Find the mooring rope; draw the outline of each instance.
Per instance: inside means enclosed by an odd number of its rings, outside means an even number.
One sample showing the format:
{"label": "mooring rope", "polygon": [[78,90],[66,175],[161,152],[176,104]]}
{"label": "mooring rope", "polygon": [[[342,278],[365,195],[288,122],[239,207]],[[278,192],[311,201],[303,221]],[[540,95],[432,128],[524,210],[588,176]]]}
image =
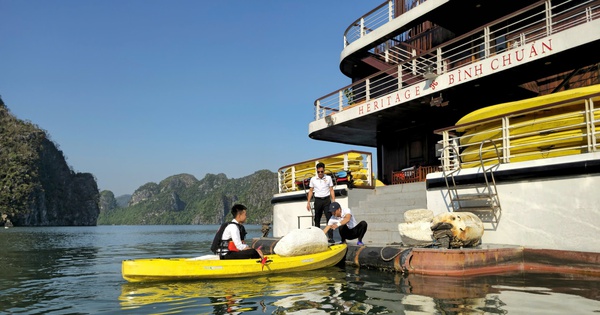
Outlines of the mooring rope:
{"label": "mooring rope", "polygon": [[[380,256],[383,261],[387,262],[392,260],[398,256],[398,255],[402,254],[405,250],[410,249],[412,248],[409,248],[405,249],[398,252],[391,257],[389,258],[385,258],[383,255],[383,250],[387,247],[382,247],[380,251]],[[392,248],[391,246],[390,248]]]}
{"label": "mooring rope", "polygon": [[383,256],[383,252],[385,248],[393,248],[400,249],[404,247],[399,247],[385,246],[381,248],[380,253],[380,257],[383,261],[387,262],[392,260],[396,258],[398,256],[405,253],[406,251],[411,250],[414,248],[424,248],[436,245],[436,244],[437,243],[433,242],[432,243],[420,245],[417,245],[405,248],[402,250],[398,252],[391,257],[390,258],[386,258]]}

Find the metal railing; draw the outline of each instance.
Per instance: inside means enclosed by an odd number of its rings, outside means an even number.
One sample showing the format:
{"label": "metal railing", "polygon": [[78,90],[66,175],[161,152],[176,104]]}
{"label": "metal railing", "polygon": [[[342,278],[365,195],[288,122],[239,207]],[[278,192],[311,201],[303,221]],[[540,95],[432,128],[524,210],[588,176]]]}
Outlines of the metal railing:
{"label": "metal railing", "polygon": [[[568,97],[556,102],[548,103],[522,110],[514,111],[489,118],[438,130],[434,133],[441,135],[443,139],[439,142],[442,148],[441,161],[443,171],[450,172],[461,169],[486,166],[497,164],[499,159],[502,164],[516,162],[587,153],[600,151],[600,108],[594,107],[600,104],[600,84],[583,89],[590,89],[590,95]],[[535,99],[521,101],[526,108],[528,103],[538,105]],[[562,93],[577,93],[577,90],[569,90]]]}
{"label": "metal railing", "polygon": [[[539,2],[523,10],[506,16],[492,23],[456,38],[428,51],[421,52],[398,43],[390,44],[396,40],[375,47],[370,51],[375,54],[378,50],[378,58],[396,63],[388,68],[324,96],[314,101],[316,121],[329,115],[378,97],[396,92],[404,88],[421,83],[427,80],[424,75],[430,71],[438,75],[475,63],[498,54],[533,42],[539,39],[590,21],[600,18],[600,0],[581,1],[571,0],[553,6],[550,0]],[[389,8],[390,3],[386,2],[368,14],[375,22],[375,16],[381,16],[383,7]],[[365,32],[367,28],[362,20],[358,20],[361,32]]]}
{"label": "metal railing", "polygon": [[[396,18],[396,8],[393,0],[384,2],[355,21],[344,31],[344,46],[345,47],[368,34]],[[411,9],[426,1],[427,0],[414,0],[410,1],[406,1],[406,11]]]}
{"label": "metal railing", "polygon": [[374,186],[374,182],[371,153],[359,151],[347,151],[336,154],[296,163],[282,167],[278,171],[278,187],[279,193],[308,189],[308,184],[311,177],[316,176],[316,165],[320,162],[325,163],[325,172],[335,180],[335,184],[346,184],[353,187],[370,187]]}

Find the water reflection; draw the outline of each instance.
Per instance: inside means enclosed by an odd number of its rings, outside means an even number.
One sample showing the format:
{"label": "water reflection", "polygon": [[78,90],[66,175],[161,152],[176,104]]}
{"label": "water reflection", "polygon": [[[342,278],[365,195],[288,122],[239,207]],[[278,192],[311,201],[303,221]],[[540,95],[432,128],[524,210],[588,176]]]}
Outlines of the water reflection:
{"label": "water reflection", "polygon": [[[600,283],[597,278],[577,275],[543,274],[513,274],[473,277],[445,277],[392,274],[387,279],[378,271],[361,270],[353,269],[348,275],[348,286],[365,290],[371,304],[384,307],[389,311],[407,311],[426,314],[454,314],[471,313],[504,314],[511,312],[533,314],[561,314],[566,313],[573,314],[593,312],[600,312]],[[538,304],[528,309],[528,304]],[[393,300],[401,303],[394,304]]]}
{"label": "water reflection", "polygon": [[[342,285],[345,281],[345,270],[335,267],[305,273],[293,273],[282,275],[273,275],[264,277],[183,282],[148,283],[123,283],[120,299],[122,310],[130,310],[150,306],[154,309],[171,309],[175,304],[179,307],[208,306],[213,308],[212,313],[217,314],[239,313],[253,311],[265,311],[269,308],[299,308],[295,301],[320,301],[340,294]],[[282,299],[278,297],[293,297],[290,299]],[[310,308],[317,307],[311,303]]]}
{"label": "water reflection", "polygon": [[[568,312],[572,314],[600,311],[600,300],[598,279],[593,277],[538,274],[491,276],[461,278],[395,274],[371,270],[349,268],[345,270],[334,268],[303,273],[244,279],[214,280],[199,282],[135,283],[124,283],[119,300],[123,311],[154,312],[169,312],[176,309],[184,313],[199,312],[209,312],[215,314],[265,313],[280,314],[372,314],[393,313],[416,314],[458,314],[475,313],[498,314],[516,313],[541,314]],[[526,308],[527,303],[540,304],[537,307]]]}

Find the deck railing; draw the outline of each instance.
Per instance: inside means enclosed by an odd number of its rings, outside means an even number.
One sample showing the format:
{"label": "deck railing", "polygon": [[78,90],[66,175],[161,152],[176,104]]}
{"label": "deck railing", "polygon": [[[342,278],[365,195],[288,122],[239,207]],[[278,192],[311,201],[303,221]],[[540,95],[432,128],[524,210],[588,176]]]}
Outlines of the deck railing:
{"label": "deck railing", "polygon": [[442,171],[441,166],[412,166],[414,167],[407,168],[397,171],[392,172],[392,185],[410,183],[421,182],[425,182],[427,174]]}
{"label": "deck railing", "polygon": [[[450,171],[498,163],[498,158],[502,164],[595,152],[600,151],[600,108],[596,108],[600,103],[600,84],[586,88],[594,90],[589,95],[567,98],[558,101],[520,110],[435,131],[436,134],[442,135],[443,140],[439,142],[442,148],[441,163],[443,170]],[[530,100],[519,101],[524,104]],[[570,90],[562,93],[567,93],[576,90]]]}
{"label": "deck railing", "polygon": [[[355,21],[344,31],[344,47],[350,44],[382,26],[391,21],[397,17],[395,5],[393,0],[389,0],[384,2]],[[411,1],[406,1],[407,11],[426,1],[427,0],[413,0]]]}
{"label": "deck railing", "polygon": [[279,193],[296,191],[310,188],[308,186],[311,177],[316,176],[316,165],[321,162],[325,164],[325,173],[331,176],[335,179],[335,184],[344,184],[353,187],[373,187],[375,180],[373,176],[372,161],[371,153],[360,151],[347,151],[336,154],[300,162],[282,167],[278,170],[278,187]]}
{"label": "deck railing", "polygon": [[[590,21],[600,18],[600,0],[592,0],[582,1],[572,0],[553,5],[551,1],[541,1],[521,11],[508,15],[489,24],[447,42],[426,52],[420,52],[400,44],[380,45],[371,49],[373,54],[379,53],[380,58],[394,64],[388,68],[324,96],[315,101],[315,121],[332,114],[381,96],[396,92],[403,88],[427,81],[426,72],[439,75],[491,57],[496,54],[531,43],[539,39]],[[383,16],[384,7],[393,12],[388,1],[368,14],[375,21],[381,21],[377,17]],[[359,18],[360,34],[363,34],[370,24],[361,22]]]}

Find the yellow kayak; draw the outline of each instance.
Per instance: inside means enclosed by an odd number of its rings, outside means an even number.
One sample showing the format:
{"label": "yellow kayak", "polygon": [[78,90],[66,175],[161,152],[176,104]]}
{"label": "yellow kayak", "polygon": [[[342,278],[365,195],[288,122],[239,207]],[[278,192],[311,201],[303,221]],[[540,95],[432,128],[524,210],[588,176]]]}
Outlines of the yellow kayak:
{"label": "yellow kayak", "polygon": [[[536,134],[516,139],[511,141],[511,154],[532,153],[523,156],[524,160],[531,160],[541,158],[538,156],[550,157],[584,153],[586,151],[587,137],[587,130],[583,128],[575,129],[552,133],[542,134]],[[463,150],[461,154],[463,162],[479,161],[479,145],[472,145]],[[496,153],[493,144],[486,143],[481,147],[482,159],[488,159],[496,157]],[[562,148],[568,148],[573,150],[561,150],[559,155],[549,154],[552,150],[560,149]],[[502,145],[498,144],[497,147],[501,155]],[[600,132],[600,128],[596,128],[595,133]],[[511,161],[516,162],[513,158],[511,156]],[[539,156],[534,153],[540,153]]]}
{"label": "yellow kayak", "polygon": [[[573,99],[586,96],[593,96],[595,102],[600,99],[600,96],[596,95],[600,92],[600,84],[599,84],[586,87],[573,89],[546,95],[523,100],[506,103],[485,107],[470,113],[461,118],[456,124],[457,125],[465,124],[497,116],[506,115],[513,112],[530,109],[547,104],[561,102],[568,102]],[[571,101],[573,105],[584,102],[580,100]],[[456,130],[460,132],[465,131],[463,127]]]}
{"label": "yellow kayak", "polygon": [[282,257],[276,254],[266,255],[267,259],[263,266],[260,259],[218,260],[199,260],[191,258],[158,258],[123,260],[122,265],[122,275],[124,279],[131,282],[178,280],[233,278],[259,276],[269,274],[313,270],[333,266],[344,259],[347,248],[346,244],[330,245],[326,251],[313,254],[289,257]]}

